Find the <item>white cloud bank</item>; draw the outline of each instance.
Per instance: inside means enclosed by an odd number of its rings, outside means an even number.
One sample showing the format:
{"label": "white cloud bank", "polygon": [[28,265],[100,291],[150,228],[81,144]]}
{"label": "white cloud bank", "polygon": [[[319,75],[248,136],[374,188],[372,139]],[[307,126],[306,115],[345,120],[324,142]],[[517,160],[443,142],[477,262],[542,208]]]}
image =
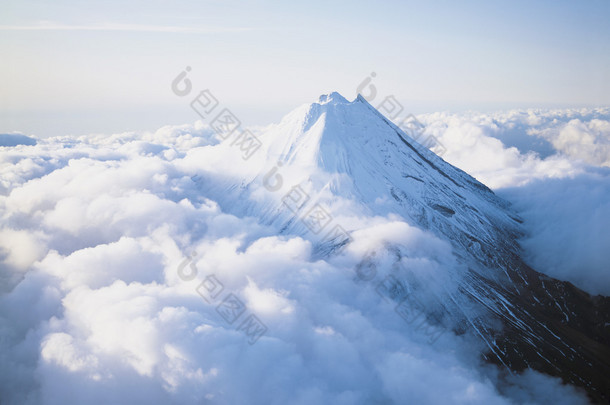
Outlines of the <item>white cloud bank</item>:
{"label": "white cloud bank", "polygon": [[610,167],[610,108],[598,108],[594,109],[562,110],[520,110],[490,114],[480,114],[476,113],[460,114],[437,113],[424,115],[419,117],[426,126],[425,135],[434,135],[447,150],[442,156],[450,163],[462,169],[493,189],[523,185],[535,179],[560,178],[571,176],[584,172],[587,165]]}
{"label": "white cloud bank", "polygon": [[[235,216],[223,211],[216,201],[215,169],[200,157],[212,156],[217,149],[207,126],[166,127],[154,133],[40,140],[36,146],[21,145],[3,149],[0,155],[1,275],[4,288],[0,296],[0,394],[2,404],[131,403],[198,403],[333,404],[404,403],[509,404],[513,403],[560,404],[587,403],[582,394],[555,379],[533,372],[511,377],[479,362],[477,343],[447,331],[432,346],[419,331],[406,324],[376,292],[373,285],[354,281],[354,267],[365,254],[389,241],[399,242],[416,255],[417,269],[434,272],[456,266],[449,245],[395,217],[356,219],[365,225],[343,255],[327,261],[315,259],[311,242],[299,236],[276,236],[277,230],[260,225],[256,218]],[[223,285],[220,301],[233,294],[245,304],[244,316],[256,315],[268,329],[253,346],[239,326],[243,318],[231,323],[218,311],[216,298],[200,296],[202,282],[212,276]],[[179,276],[177,268],[191,251],[197,252],[193,260],[196,277],[189,281]],[[528,171],[513,162],[509,176],[521,182]],[[483,143],[479,153],[504,153],[495,142]],[[511,151],[515,163],[539,165]],[[481,172],[499,170],[491,160],[481,166]],[[553,164],[548,165],[562,174],[574,169]],[[201,182],[191,180],[192,173],[202,173]],[[390,271],[381,265],[380,273]]]}
{"label": "white cloud bank", "polygon": [[526,254],[526,259],[532,267],[555,278],[568,281],[593,294],[610,295],[610,215],[610,169],[591,170],[588,172],[572,178],[537,180],[523,187],[501,190],[500,195],[512,201],[525,223],[528,234],[521,242]]}

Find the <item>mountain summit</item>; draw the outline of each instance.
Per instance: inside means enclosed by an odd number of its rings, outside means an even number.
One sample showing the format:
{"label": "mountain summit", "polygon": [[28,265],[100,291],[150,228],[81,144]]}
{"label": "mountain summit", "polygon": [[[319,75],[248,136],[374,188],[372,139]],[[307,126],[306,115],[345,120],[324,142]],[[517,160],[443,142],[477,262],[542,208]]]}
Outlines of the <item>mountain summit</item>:
{"label": "mountain summit", "polygon": [[[267,144],[265,162],[280,163],[285,171],[297,172],[292,183],[314,182],[313,190],[332,189],[331,197],[346,198],[378,215],[397,213],[422,229],[432,231],[459,246],[458,252],[464,257],[488,266],[494,266],[503,261],[503,257],[518,254],[516,239],[520,234],[518,218],[510,211],[508,204],[471,176],[449,164],[411,138],[385,117],[360,96],[350,103],[338,93],[320,96],[319,102],[299,107],[261,137]],[[268,165],[252,183],[263,181]]]}

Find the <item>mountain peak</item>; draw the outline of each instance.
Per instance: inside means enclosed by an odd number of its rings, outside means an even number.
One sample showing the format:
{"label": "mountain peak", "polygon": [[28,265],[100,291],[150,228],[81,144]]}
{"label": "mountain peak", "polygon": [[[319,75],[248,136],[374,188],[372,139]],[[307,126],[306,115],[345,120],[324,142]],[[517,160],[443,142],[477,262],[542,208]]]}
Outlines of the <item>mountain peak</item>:
{"label": "mountain peak", "polygon": [[340,93],[336,92],[332,92],[329,94],[324,94],[319,97],[318,103],[321,104],[348,104],[349,102],[348,100],[343,97]]}
{"label": "mountain peak", "polygon": [[337,92],[320,95],[318,102],[302,105],[284,117],[274,129],[266,134],[269,144],[268,152],[272,162],[279,158],[286,162],[298,163],[307,166],[317,166],[328,173],[351,173],[355,167],[360,167],[369,163],[378,168],[389,164],[388,153],[395,156],[395,168],[409,166],[416,161],[425,165],[431,165],[435,171],[439,171],[438,165],[446,164],[438,156],[415,142],[359,95],[355,100],[349,101]]}

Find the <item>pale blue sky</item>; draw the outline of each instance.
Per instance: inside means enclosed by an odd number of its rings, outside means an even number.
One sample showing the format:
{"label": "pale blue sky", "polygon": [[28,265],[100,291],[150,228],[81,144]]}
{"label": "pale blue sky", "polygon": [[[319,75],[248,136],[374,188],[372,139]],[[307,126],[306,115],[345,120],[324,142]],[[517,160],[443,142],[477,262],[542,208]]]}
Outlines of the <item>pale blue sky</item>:
{"label": "pale blue sky", "polygon": [[54,1],[0,0],[0,132],[19,131],[40,136],[151,129],[164,125],[191,122],[198,118],[189,107],[189,97],[179,98],[170,91],[170,81],[187,66],[193,67],[190,76],[195,90],[209,88],[225,106],[231,108],[246,124],[265,124],[275,121],[297,105],[316,100],[318,95],[335,90],[352,99],[360,82],[373,71],[377,74],[374,82],[382,96],[394,94],[412,113],[468,109],[488,110],[515,107],[610,105],[610,1],[442,1],[412,2],[314,1],[297,3],[274,1],[88,1],[58,0]]}

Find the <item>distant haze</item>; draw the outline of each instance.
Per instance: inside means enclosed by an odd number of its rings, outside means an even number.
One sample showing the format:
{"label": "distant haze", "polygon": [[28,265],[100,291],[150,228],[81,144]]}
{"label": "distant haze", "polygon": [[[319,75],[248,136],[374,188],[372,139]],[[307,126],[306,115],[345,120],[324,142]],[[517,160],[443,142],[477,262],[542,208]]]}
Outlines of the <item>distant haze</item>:
{"label": "distant haze", "polygon": [[73,0],[60,0],[53,3],[9,0],[0,5],[0,132],[17,132],[44,137],[52,135],[120,132],[130,130],[152,130],[166,124],[191,123],[197,118],[188,105],[192,97],[179,98],[170,91],[170,83],[187,65],[191,67],[190,77],[195,91],[208,88],[246,124],[268,124],[299,105],[335,89],[351,99],[362,81],[374,71],[379,97],[393,94],[413,113],[471,109],[504,109],[522,107],[565,107],[610,105],[610,5],[607,1],[471,2],[332,2],[312,1],[307,3],[186,1],[168,3],[160,1],[92,1],[84,5]]}

